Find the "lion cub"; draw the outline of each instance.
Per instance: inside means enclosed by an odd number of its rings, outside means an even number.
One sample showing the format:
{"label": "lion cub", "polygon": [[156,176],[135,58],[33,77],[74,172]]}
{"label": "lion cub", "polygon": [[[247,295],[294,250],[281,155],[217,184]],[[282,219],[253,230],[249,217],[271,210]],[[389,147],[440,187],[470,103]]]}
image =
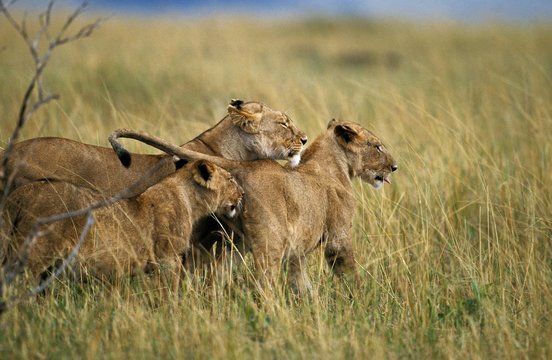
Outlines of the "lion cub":
{"label": "lion cub", "polygon": [[[94,211],[95,224],[85,240],[78,255],[72,274],[77,277],[83,275],[82,271],[99,278],[109,278],[145,270],[157,266],[169,269],[171,289],[176,290],[181,269],[180,257],[190,246],[189,240],[193,224],[200,218],[211,213],[220,213],[230,216],[234,216],[243,196],[243,190],[227,171],[207,161],[200,160],[190,163],[136,197],[119,201],[110,207]],[[91,190],[60,182],[55,183],[33,182],[17,189],[9,196],[5,214],[8,231],[12,236],[8,243],[3,245],[8,263],[15,261],[19,255],[19,249],[37,218],[86,207],[100,198]],[[53,223],[29,249],[28,267],[35,276],[40,274],[58,259],[65,257],[75,244],[84,225],[85,216]]]}

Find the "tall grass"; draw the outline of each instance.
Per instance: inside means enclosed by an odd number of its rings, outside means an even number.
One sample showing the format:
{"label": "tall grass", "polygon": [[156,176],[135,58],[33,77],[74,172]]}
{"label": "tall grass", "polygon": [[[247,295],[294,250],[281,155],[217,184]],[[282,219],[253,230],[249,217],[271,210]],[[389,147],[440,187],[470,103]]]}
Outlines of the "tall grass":
{"label": "tall grass", "polygon": [[[256,99],[287,112],[313,140],[333,117],[359,122],[381,136],[400,165],[391,185],[379,192],[360,182],[354,182],[358,206],[352,235],[363,282],[356,288],[332,278],[317,251],[310,256],[315,295],[297,300],[282,290],[259,298],[246,267],[238,268],[230,287],[205,288],[197,278],[185,283],[180,301],[164,301],[147,279],[133,279],[113,287],[58,282],[45,297],[18,305],[0,318],[0,354],[2,358],[149,357],[236,358],[380,358],[389,357],[550,358],[552,354],[552,142],[552,27],[546,24],[525,26],[381,23],[355,20],[325,20],[257,22],[252,19],[162,20],[164,19],[112,19],[91,38],[73,44],[55,53],[46,75],[47,87],[62,96],[60,101],[41,110],[27,126],[23,136],[61,136],[107,146],[107,136],[114,128],[127,127],[144,130],[182,144],[221,118],[230,98]],[[32,71],[24,47],[4,21],[0,26],[0,81],[0,143],[5,144],[14,124],[22,93]],[[153,152],[149,148],[132,143],[134,151]]]}

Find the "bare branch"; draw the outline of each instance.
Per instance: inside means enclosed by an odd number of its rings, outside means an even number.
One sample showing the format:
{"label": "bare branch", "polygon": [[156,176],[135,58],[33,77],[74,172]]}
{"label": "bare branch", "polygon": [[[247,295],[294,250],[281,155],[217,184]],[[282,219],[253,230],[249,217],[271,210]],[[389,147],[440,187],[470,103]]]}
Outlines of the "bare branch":
{"label": "bare branch", "polygon": [[39,22],[42,28],[43,27],[48,27],[50,24],[51,12],[53,7],[54,1],[55,0],[51,0],[48,5],[46,10],[39,15]]}
{"label": "bare branch", "polygon": [[34,232],[30,232],[21,247],[19,254],[18,260],[9,266],[5,266],[4,271],[4,276],[2,284],[4,288],[12,283],[17,276],[25,270],[23,269],[27,266],[28,260],[29,250],[36,240],[44,234],[38,230]]}
{"label": "bare branch", "polygon": [[[5,191],[1,194],[0,199],[0,216],[4,208],[8,198],[9,193],[8,189],[10,188],[14,181],[17,175],[17,171],[13,171],[15,172],[10,173],[8,178],[6,180],[4,185],[5,187]],[[1,216],[0,217],[0,228],[1,228],[3,224],[3,220]],[[0,167],[0,172],[4,172],[2,171]],[[1,177],[4,174],[0,174]]]}
{"label": "bare branch", "polygon": [[[9,299],[5,301],[0,300],[0,314],[6,311],[10,307],[17,303],[41,293],[57,278],[64,272],[69,265],[71,265],[79,251],[90,230],[92,225],[94,224],[93,212],[91,209],[87,214],[87,220],[77,242],[68,255],[63,260],[60,266],[53,271],[48,278],[43,281],[38,285],[23,295],[13,296]],[[15,272],[13,272],[4,277],[11,282],[15,276]],[[37,233],[35,237],[39,237],[41,234]],[[3,285],[6,286],[7,282]]]}
{"label": "bare branch", "polygon": [[40,293],[46,289],[51,283],[63,273],[67,267],[71,264],[78,253],[91,228],[94,223],[93,213],[91,209],[87,214],[87,219],[84,227],[79,237],[79,239],[69,254],[64,258],[62,263],[49,277],[36,287],[29,292],[26,296],[29,297],[34,296]]}
{"label": "bare branch", "polygon": [[31,230],[27,235],[20,249],[18,259],[9,269],[5,269],[4,282],[4,286],[9,285],[26,267],[28,260],[29,249],[42,234],[39,229],[45,225],[71,218],[80,217],[100,208],[109,206],[120,200],[130,197],[135,192],[135,188],[139,186],[143,180],[148,178],[157,173],[159,169],[165,165],[164,160],[160,160],[138,180],[125,189],[109,198],[97,202],[85,208],[54,215],[47,217],[37,219]]}
{"label": "bare branch", "polygon": [[[17,22],[10,13],[2,0],[0,0],[0,12],[4,14],[8,21],[12,26],[26,42],[32,57],[35,64],[35,72],[27,88],[21,104],[17,125],[9,139],[8,143],[0,161],[0,179],[5,185],[9,176],[8,171],[6,167],[8,159],[13,149],[13,145],[19,137],[19,135],[27,120],[41,107],[51,101],[60,98],[55,94],[49,94],[44,90],[43,83],[43,72],[55,48],[64,44],[83,38],[90,36],[100,25],[105,20],[100,18],[93,22],[84,26],[74,34],[64,37],[65,33],[78,16],[88,5],[88,1],[83,1],[81,5],[68,17],[63,26],[52,41],[48,32],[48,28],[51,22],[51,15],[54,3],[54,0],[50,0],[45,11],[39,15],[40,28],[32,40],[29,37],[26,28],[26,12],[20,24]],[[48,46],[43,55],[39,54],[38,46],[45,34],[48,41]],[[35,90],[37,94],[37,101],[31,104],[31,98]],[[12,0],[9,5],[13,4],[18,0]],[[4,186],[4,191],[9,191],[8,187]],[[0,201],[0,213],[2,210],[2,204]]]}
{"label": "bare branch", "polygon": [[61,45],[80,39],[88,37],[92,34],[94,30],[100,26],[105,20],[104,18],[101,18],[90,24],[84,26],[74,35],[62,38],[58,38],[53,42],[56,46]]}
{"label": "bare branch", "polygon": [[26,119],[30,118],[30,116],[42,106],[53,100],[57,100],[60,98],[59,95],[55,94],[50,94],[43,98],[39,101],[33,104],[31,108],[26,114]]}
{"label": "bare branch", "polygon": [[40,28],[36,34],[33,43],[33,45],[37,46],[42,36],[46,34],[46,37],[49,41],[48,29],[50,25],[50,19],[52,8],[53,8],[54,0],[51,0],[49,3],[47,8],[43,13],[39,14],[38,18],[39,20]]}
{"label": "bare branch", "polygon": [[[58,94],[51,94],[45,91],[43,84],[43,72],[55,48],[62,45],[91,35],[100,25],[105,20],[101,18],[93,22],[85,25],[73,34],[66,35],[70,27],[88,5],[88,1],[84,0],[81,4],[66,20],[61,29],[53,38],[49,32],[53,7],[55,0],[50,0],[45,11],[38,15],[39,29],[31,38],[27,29],[27,11],[19,23],[7,9],[19,0],[10,0],[6,6],[6,1],[0,0],[0,12],[26,43],[34,63],[34,73],[26,89],[21,103],[17,122],[6,147],[0,159],[0,182],[3,186],[4,191],[0,196],[0,214],[3,210],[7,201],[11,185],[17,175],[17,171],[10,172],[7,167],[8,160],[22,129],[27,121],[37,110],[51,101],[59,98]],[[29,247],[41,236],[40,226],[65,219],[87,214],[86,224],[77,243],[71,252],[63,261],[62,265],[46,280],[23,297],[10,299],[8,302],[18,301],[43,291],[73,260],[77,254],[93,223],[92,212],[96,209],[110,205],[119,200],[132,194],[132,190],[142,182],[144,178],[149,177],[165,164],[161,161],[133,185],[112,197],[96,203],[87,208],[38,220],[26,238],[20,252],[19,260],[8,269],[4,266],[0,268],[0,273],[5,276],[0,281],[0,313],[6,310],[8,305],[3,299],[3,289],[15,279],[24,269],[27,264]],[[45,38],[47,42],[47,49],[41,55],[39,45]],[[36,101],[32,100],[33,94],[36,94]],[[0,215],[0,227],[3,221]],[[5,47],[1,47],[0,51],[4,51]]]}
{"label": "bare branch", "polygon": [[[6,6],[4,6],[3,2],[0,0],[0,10],[4,15],[8,21],[14,28],[23,38],[28,43],[27,39],[28,40],[24,35],[19,24],[11,15]],[[12,5],[16,1],[12,1],[9,5]]]}
{"label": "bare branch", "polygon": [[24,11],[22,19],[20,24],[21,34],[22,35],[24,39],[28,40],[29,39],[27,29],[26,23],[27,19],[27,15],[28,15],[27,11]]}
{"label": "bare branch", "polygon": [[[0,169],[2,169],[2,178],[0,178],[0,181],[4,182],[4,192],[9,192],[8,184],[7,179],[10,175],[7,170],[7,163],[13,149],[14,144],[19,136],[19,134],[23,127],[25,123],[27,117],[25,116],[27,107],[29,103],[31,95],[36,83],[35,76],[30,83],[26,91],[20,108],[18,121],[5,149],[4,150],[2,159],[0,165]],[[0,207],[0,213],[3,209],[3,207]]]}
{"label": "bare branch", "polygon": [[59,33],[58,37],[62,37],[65,32],[73,22],[78,16],[88,5],[88,1],[84,0],[81,4],[67,19],[65,23]]}

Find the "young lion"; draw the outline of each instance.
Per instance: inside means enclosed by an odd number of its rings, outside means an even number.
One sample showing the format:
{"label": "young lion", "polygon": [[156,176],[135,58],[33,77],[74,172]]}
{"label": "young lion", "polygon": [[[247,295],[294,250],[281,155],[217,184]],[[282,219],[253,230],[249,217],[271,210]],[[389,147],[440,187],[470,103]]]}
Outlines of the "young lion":
{"label": "young lion", "polygon": [[336,275],[356,269],[350,236],[355,206],[351,180],[357,177],[379,189],[385,182],[390,183],[389,174],[398,169],[395,161],[378,138],[371,132],[355,123],[331,120],[326,132],[319,136],[304,152],[301,164],[294,169],[270,160],[260,160],[249,162],[241,162],[212,157],[172,146],[161,140],[149,141],[152,146],[156,141],[164,144],[163,148],[182,158],[195,159],[207,159],[229,170],[245,189],[247,196],[244,200],[243,210],[234,225],[241,227],[244,237],[243,249],[252,251],[257,270],[271,279],[275,277],[283,261],[289,262],[288,275],[293,287],[299,292],[311,287],[305,271],[305,256],[322,243],[325,247],[326,260]]}
{"label": "young lion", "polygon": [[[16,144],[9,158],[5,171],[10,174],[16,174],[13,187],[40,180],[63,181],[81,187],[91,188],[109,196],[119,192],[135,182],[160,160],[165,160],[163,167],[156,172],[155,176],[145,180],[143,186],[137,186],[134,196],[175,171],[177,166],[168,155],[156,155],[132,154],[132,163],[128,160],[123,168],[111,149],[82,143],[64,138],[45,137],[26,140]],[[255,101],[232,100],[228,107],[228,114],[217,124],[180,147],[207,154],[237,160],[272,159],[297,159],[307,139],[306,135],[298,129],[286,114]],[[110,137],[111,144],[116,144],[117,133]],[[0,194],[2,194],[4,184],[0,183]]]}
{"label": "young lion", "polygon": [[[189,239],[193,224],[201,217],[213,213],[222,213],[233,217],[243,195],[243,190],[228,172],[207,161],[200,160],[188,164],[135,198],[121,200],[109,208],[94,211],[96,223],[85,240],[76,261],[76,270],[82,269],[97,277],[111,277],[148,269],[152,266],[167,267],[171,275],[171,289],[176,290],[181,266],[180,257],[190,246]],[[85,207],[98,200],[98,195],[94,191],[61,182],[50,183],[34,182],[16,189],[9,197],[5,215],[5,234],[11,234],[10,244],[4,244],[8,264],[17,260],[23,242],[37,218],[65,212]],[[39,275],[56,260],[67,255],[78,239],[85,220],[85,216],[53,223],[29,249],[28,267],[34,275]]]}

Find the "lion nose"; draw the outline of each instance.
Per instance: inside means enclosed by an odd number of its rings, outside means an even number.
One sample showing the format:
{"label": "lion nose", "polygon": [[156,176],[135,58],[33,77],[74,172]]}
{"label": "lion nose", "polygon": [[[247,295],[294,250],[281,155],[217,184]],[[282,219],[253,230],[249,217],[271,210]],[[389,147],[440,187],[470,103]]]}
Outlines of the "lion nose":
{"label": "lion nose", "polygon": [[305,138],[301,138],[301,140],[300,140],[303,146],[304,145],[307,143],[308,139],[307,137],[303,137]]}
{"label": "lion nose", "polygon": [[399,167],[395,164],[391,166],[391,171],[393,172],[397,170],[398,168]]}

